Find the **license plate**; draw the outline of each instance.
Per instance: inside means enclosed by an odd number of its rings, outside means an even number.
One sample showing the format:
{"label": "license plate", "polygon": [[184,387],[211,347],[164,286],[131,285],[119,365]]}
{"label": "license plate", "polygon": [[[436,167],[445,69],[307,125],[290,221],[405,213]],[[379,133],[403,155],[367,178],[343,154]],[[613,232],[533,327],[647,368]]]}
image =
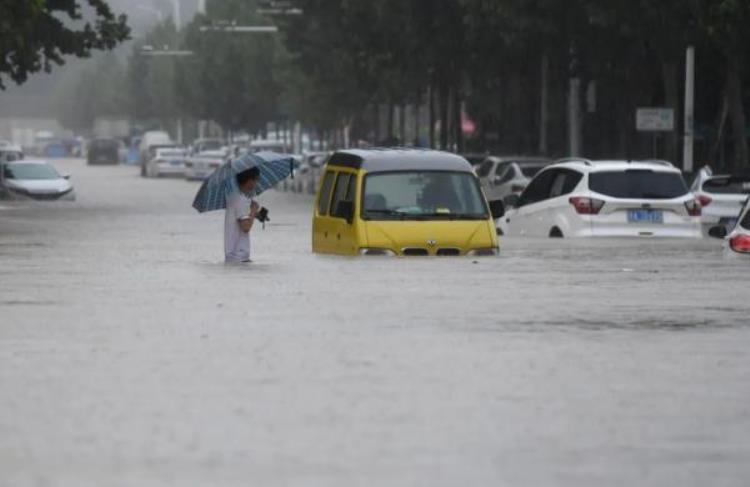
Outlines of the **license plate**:
{"label": "license plate", "polygon": [[628,221],[631,223],[644,223],[663,224],[664,220],[663,216],[663,212],[658,210],[640,209],[634,209],[632,210],[628,210]]}

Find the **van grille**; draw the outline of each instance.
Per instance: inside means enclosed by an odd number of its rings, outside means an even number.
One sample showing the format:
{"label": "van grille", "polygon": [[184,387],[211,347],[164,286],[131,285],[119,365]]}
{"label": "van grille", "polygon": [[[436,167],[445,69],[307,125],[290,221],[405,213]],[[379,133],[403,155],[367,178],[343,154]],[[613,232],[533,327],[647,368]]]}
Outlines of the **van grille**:
{"label": "van grille", "polygon": [[439,256],[460,256],[460,250],[455,248],[442,248],[437,251],[436,255]]}
{"label": "van grille", "polygon": [[403,248],[402,252],[404,256],[428,256],[429,254],[427,250],[422,248]]}

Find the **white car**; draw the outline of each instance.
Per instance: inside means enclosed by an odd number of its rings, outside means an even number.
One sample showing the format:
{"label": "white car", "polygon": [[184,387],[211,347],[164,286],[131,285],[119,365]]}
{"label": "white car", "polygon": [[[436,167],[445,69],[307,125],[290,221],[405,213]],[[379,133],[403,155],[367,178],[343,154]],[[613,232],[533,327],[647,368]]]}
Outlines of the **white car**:
{"label": "white car", "polygon": [[521,194],[528,185],[533,177],[546,167],[554,162],[544,158],[522,157],[498,157],[492,156],[487,158],[475,169],[488,201],[501,200],[512,194]]}
{"label": "white car", "polygon": [[203,180],[207,178],[217,169],[226,162],[227,155],[227,151],[223,150],[217,151],[209,151],[190,157],[186,158],[184,172],[186,180]]}
{"label": "white car", "polygon": [[580,159],[561,160],[546,168],[535,177],[519,198],[514,195],[506,198],[506,208],[511,207],[499,221],[498,228],[500,233],[511,236],[550,237],[668,237],[701,238],[700,205],[687,187],[680,171],[668,163],[656,161],[635,162],[621,161],[592,161]]}
{"label": "white car", "polygon": [[151,131],[145,133],[141,138],[139,149],[139,158],[142,177],[146,177],[146,165],[155,156],[155,148],[164,147],[175,147],[176,145],[172,140],[168,133],[163,131]]}
{"label": "white car", "polygon": [[736,226],[740,214],[750,194],[750,176],[714,175],[710,167],[704,167],[698,174],[691,188],[702,207],[702,222],[704,233],[715,226],[724,225],[729,232]]}
{"label": "white car", "polygon": [[68,176],[61,176],[53,166],[44,160],[20,160],[18,161],[0,163],[0,194],[5,197],[13,199],[58,200],[75,201],[75,192]]}
{"label": "white car", "polygon": [[147,164],[146,171],[147,177],[176,176],[174,175],[183,176],[185,172],[185,165],[187,157],[187,151],[179,148],[161,148],[156,150],[155,155]]}
{"label": "white car", "polygon": [[0,162],[9,162],[23,159],[24,155],[23,151],[21,147],[8,143],[4,143],[6,144],[0,145]]}

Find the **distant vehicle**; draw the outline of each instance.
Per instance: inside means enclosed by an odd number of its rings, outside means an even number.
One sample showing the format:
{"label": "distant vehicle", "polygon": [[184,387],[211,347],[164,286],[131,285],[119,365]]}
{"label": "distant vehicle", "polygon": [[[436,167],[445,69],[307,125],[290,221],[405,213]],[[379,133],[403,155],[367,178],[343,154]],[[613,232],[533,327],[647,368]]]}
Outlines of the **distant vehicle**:
{"label": "distant vehicle", "polygon": [[226,146],[225,142],[221,139],[215,138],[205,138],[201,139],[198,139],[193,142],[190,147],[190,155],[194,155],[208,151],[220,150]]}
{"label": "distant vehicle", "polygon": [[24,159],[24,152],[20,146],[13,145],[9,143],[4,143],[6,144],[0,145],[0,163],[5,162],[9,162]]}
{"label": "distant vehicle", "polygon": [[75,200],[75,192],[68,176],[61,176],[53,166],[44,160],[22,160],[18,161],[0,163],[0,193],[4,198],[19,199],[50,200],[62,200],[71,201]]}
{"label": "distant vehicle", "polygon": [[716,226],[721,225],[725,226],[727,231],[731,231],[736,225],[742,209],[750,194],[750,175],[714,175],[710,167],[704,167],[698,174],[691,188],[702,207],[702,222],[704,233]]}
{"label": "distant vehicle", "polygon": [[263,152],[267,151],[281,153],[285,153],[289,151],[288,144],[281,140],[269,139],[259,139],[250,141],[247,145],[249,152]]}
{"label": "distant vehicle", "polygon": [[460,154],[463,158],[467,160],[474,168],[486,161],[489,156],[489,153],[466,153],[464,154]]}
{"label": "distant vehicle", "polygon": [[94,139],[89,143],[87,153],[87,162],[89,165],[102,164],[115,165],[120,162],[120,156],[121,142],[116,139],[101,138],[99,139]]}
{"label": "distant vehicle", "polygon": [[510,208],[499,222],[499,229],[504,235],[559,238],[566,237],[668,237],[701,238],[700,221],[701,207],[684,182],[681,172],[669,163],[654,161],[637,162],[615,161],[591,161],[580,159],[561,160],[538,174],[520,196],[512,195],[505,198],[506,208]]}
{"label": "distant vehicle", "polygon": [[176,147],[176,145],[172,140],[168,133],[163,131],[152,131],[144,133],[141,139],[139,149],[140,156],[139,161],[142,177],[146,177],[146,164],[154,157],[156,148]]}
{"label": "distant vehicle", "polygon": [[747,198],[743,208],[740,212],[738,222],[732,229],[728,230],[726,226],[722,224],[712,227],[709,231],[709,235],[716,238],[723,238],[726,242],[725,246],[727,254],[731,256],[742,255],[750,258],[750,198]]}
{"label": "distant vehicle", "polygon": [[223,150],[217,151],[208,151],[203,153],[188,157],[185,162],[184,174],[187,180],[203,180],[207,178],[226,161],[227,156],[227,152]]}
{"label": "distant vehicle", "polygon": [[315,204],[313,224],[313,249],[315,253],[346,255],[391,256],[489,256],[498,254],[498,243],[490,209],[480,189],[479,183],[469,163],[457,155],[437,151],[398,149],[352,150],[336,152],[328,161]]}
{"label": "distant vehicle", "polygon": [[543,169],[554,162],[546,158],[536,157],[496,157],[492,156],[487,158],[477,167],[476,171],[486,195],[489,201],[501,200],[512,194],[520,195],[530,182],[533,177]]}
{"label": "distant vehicle", "polygon": [[155,150],[155,156],[149,162],[146,169],[147,177],[159,177],[169,175],[176,175],[183,176],[185,173],[185,165],[188,151],[184,149],[176,148],[161,148]]}

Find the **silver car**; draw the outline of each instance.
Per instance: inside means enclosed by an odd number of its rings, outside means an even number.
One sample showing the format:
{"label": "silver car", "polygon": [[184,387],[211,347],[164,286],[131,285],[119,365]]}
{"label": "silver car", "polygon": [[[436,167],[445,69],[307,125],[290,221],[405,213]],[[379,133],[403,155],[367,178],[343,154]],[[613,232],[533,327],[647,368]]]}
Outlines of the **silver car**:
{"label": "silver car", "polygon": [[18,161],[0,163],[0,196],[12,199],[57,200],[75,201],[74,189],[68,177],[60,175],[54,167],[46,161],[38,160],[20,160]]}
{"label": "silver car", "polygon": [[539,157],[502,157],[490,156],[476,168],[476,172],[488,201],[502,200],[511,194],[520,195],[525,189],[533,178],[543,169],[552,164],[552,160]]}

